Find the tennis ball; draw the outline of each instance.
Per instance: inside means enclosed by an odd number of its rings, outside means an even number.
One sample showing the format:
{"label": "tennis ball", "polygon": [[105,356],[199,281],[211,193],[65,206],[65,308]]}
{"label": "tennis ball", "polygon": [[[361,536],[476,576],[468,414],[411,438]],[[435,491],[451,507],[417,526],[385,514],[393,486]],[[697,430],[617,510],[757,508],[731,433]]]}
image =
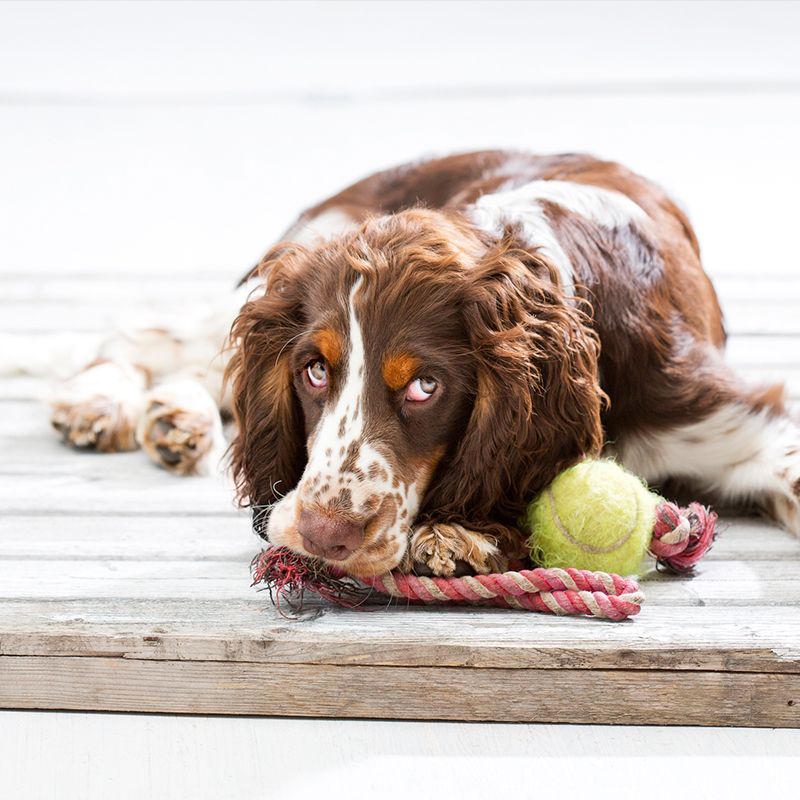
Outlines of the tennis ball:
{"label": "tennis ball", "polygon": [[629,575],[638,571],[651,540],[655,519],[655,511],[660,498],[649,490],[639,479],[611,460],[585,460],[561,473],[547,489],[528,507],[524,520],[531,534],[529,544],[534,562],[544,567],[567,567]]}

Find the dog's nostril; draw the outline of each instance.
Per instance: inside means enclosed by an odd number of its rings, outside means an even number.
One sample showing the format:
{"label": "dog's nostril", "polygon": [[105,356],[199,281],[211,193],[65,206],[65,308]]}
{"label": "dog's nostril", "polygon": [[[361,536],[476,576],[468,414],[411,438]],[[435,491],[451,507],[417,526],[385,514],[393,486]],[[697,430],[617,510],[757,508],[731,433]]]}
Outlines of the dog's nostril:
{"label": "dog's nostril", "polygon": [[351,521],[314,512],[306,509],[301,512],[298,524],[298,532],[302,538],[304,547],[313,554],[332,560],[344,560],[362,545],[364,535],[364,526]]}

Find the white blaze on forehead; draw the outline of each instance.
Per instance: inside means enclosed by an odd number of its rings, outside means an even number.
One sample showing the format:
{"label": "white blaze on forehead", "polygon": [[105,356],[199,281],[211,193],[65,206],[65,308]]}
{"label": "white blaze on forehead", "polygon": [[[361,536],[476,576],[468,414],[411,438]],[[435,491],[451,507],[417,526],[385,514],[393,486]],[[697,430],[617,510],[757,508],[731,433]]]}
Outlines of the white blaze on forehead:
{"label": "white blaze on forehead", "polygon": [[[375,442],[368,441],[365,435],[364,398],[366,383],[366,369],[363,333],[355,307],[355,298],[363,282],[360,277],[351,289],[348,304],[348,335],[346,369],[341,390],[333,406],[324,412],[315,431],[303,482],[319,477],[318,485],[328,484],[329,488],[320,501],[334,499],[343,487],[350,491],[354,512],[367,513],[362,506],[369,499],[399,492],[404,499],[404,505],[408,512],[408,522],[416,513],[419,505],[415,487],[400,482],[396,488],[393,484],[395,475],[391,463],[379,450]],[[350,456],[352,445],[357,445],[359,452],[347,471],[342,471],[343,462]],[[357,478],[352,472],[360,473]]]}
{"label": "white blaze on forehead", "polygon": [[535,246],[558,268],[563,290],[570,295],[574,294],[574,285],[572,264],[552,228],[541,202],[550,202],[575,213],[603,228],[614,229],[646,220],[648,216],[640,206],[621,193],[593,186],[558,180],[536,180],[514,189],[484,195],[477,200],[471,212],[473,220],[478,226],[497,236],[502,236],[505,226],[512,224],[520,225],[529,245]]}
{"label": "white blaze on forehead", "polygon": [[[365,357],[363,336],[355,311],[354,298],[363,280],[359,277],[350,291],[348,305],[348,348],[346,362],[346,374],[341,391],[334,405],[323,413],[313,437],[313,444],[305,474],[326,472],[330,470],[329,465],[341,461],[339,449],[359,440],[363,431],[363,416],[362,399],[365,383]],[[332,450],[332,456],[325,455],[328,449]]]}

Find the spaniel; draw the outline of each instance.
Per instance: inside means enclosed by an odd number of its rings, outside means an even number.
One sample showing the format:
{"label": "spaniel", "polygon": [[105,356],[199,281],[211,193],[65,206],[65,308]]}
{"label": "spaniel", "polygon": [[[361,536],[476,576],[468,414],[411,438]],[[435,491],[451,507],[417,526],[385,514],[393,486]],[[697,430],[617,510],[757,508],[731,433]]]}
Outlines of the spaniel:
{"label": "spaniel", "polygon": [[795,533],[799,529],[800,432],[785,408],[782,387],[748,388],[723,361],[725,334],[715,291],[701,266],[698,243],[684,212],[657,186],[619,165],[583,155],[540,156],[491,150],[414,163],[369,176],[305,212],[220,308],[181,333],[166,327],[104,342],[93,365],[62,385],[53,401],[53,424],[70,444],[107,451],[141,447],[158,465],[182,475],[210,468],[226,448],[219,409],[236,421],[230,456],[239,499],[253,509],[254,528],[271,542],[325,559],[358,576],[399,567],[440,575],[501,570],[523,551],[524,538],[517,521],[523,509],[560,471],[585,457],[606,452],[651,483],[676,480],[716,500],[754,503]]}

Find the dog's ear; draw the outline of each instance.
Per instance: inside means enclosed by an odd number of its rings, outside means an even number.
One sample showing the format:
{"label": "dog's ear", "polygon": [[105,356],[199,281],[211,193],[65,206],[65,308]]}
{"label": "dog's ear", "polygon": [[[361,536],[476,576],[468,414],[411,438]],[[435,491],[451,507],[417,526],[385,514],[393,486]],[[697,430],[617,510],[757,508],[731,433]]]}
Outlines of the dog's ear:
{"label": "dog's ear", "polygon": [[237,430],[230,449],[232,471],[240,504],[256,507],[269,506],[293,489],[301,477],[306,461],[302,411],[294,389],[289,344],[302,330],[302,256],[295,250],[279,246],[270,251],[259,266],[258,272],[265,284],[265,293],[247,300],[231,328],[230,343],[233,353],[226,371],[226,381],[231,384],[235,419]]}
{"label": "dog's ear", "polygon": [[471,271],[464,306],[465,326],[471,338],[471,350],[475,357],[476,393],[466,432],[449,460],[440,469],[426,495],[422,513],[453,515],[469,520],[516,519],[526,505],[564,469],[584,457],[598,454],[602,444],[600,409],[605,398],[598,381],[599,342],[578,302],[563,295],[557,271],[544,257],[517,248],[509,235]]}

